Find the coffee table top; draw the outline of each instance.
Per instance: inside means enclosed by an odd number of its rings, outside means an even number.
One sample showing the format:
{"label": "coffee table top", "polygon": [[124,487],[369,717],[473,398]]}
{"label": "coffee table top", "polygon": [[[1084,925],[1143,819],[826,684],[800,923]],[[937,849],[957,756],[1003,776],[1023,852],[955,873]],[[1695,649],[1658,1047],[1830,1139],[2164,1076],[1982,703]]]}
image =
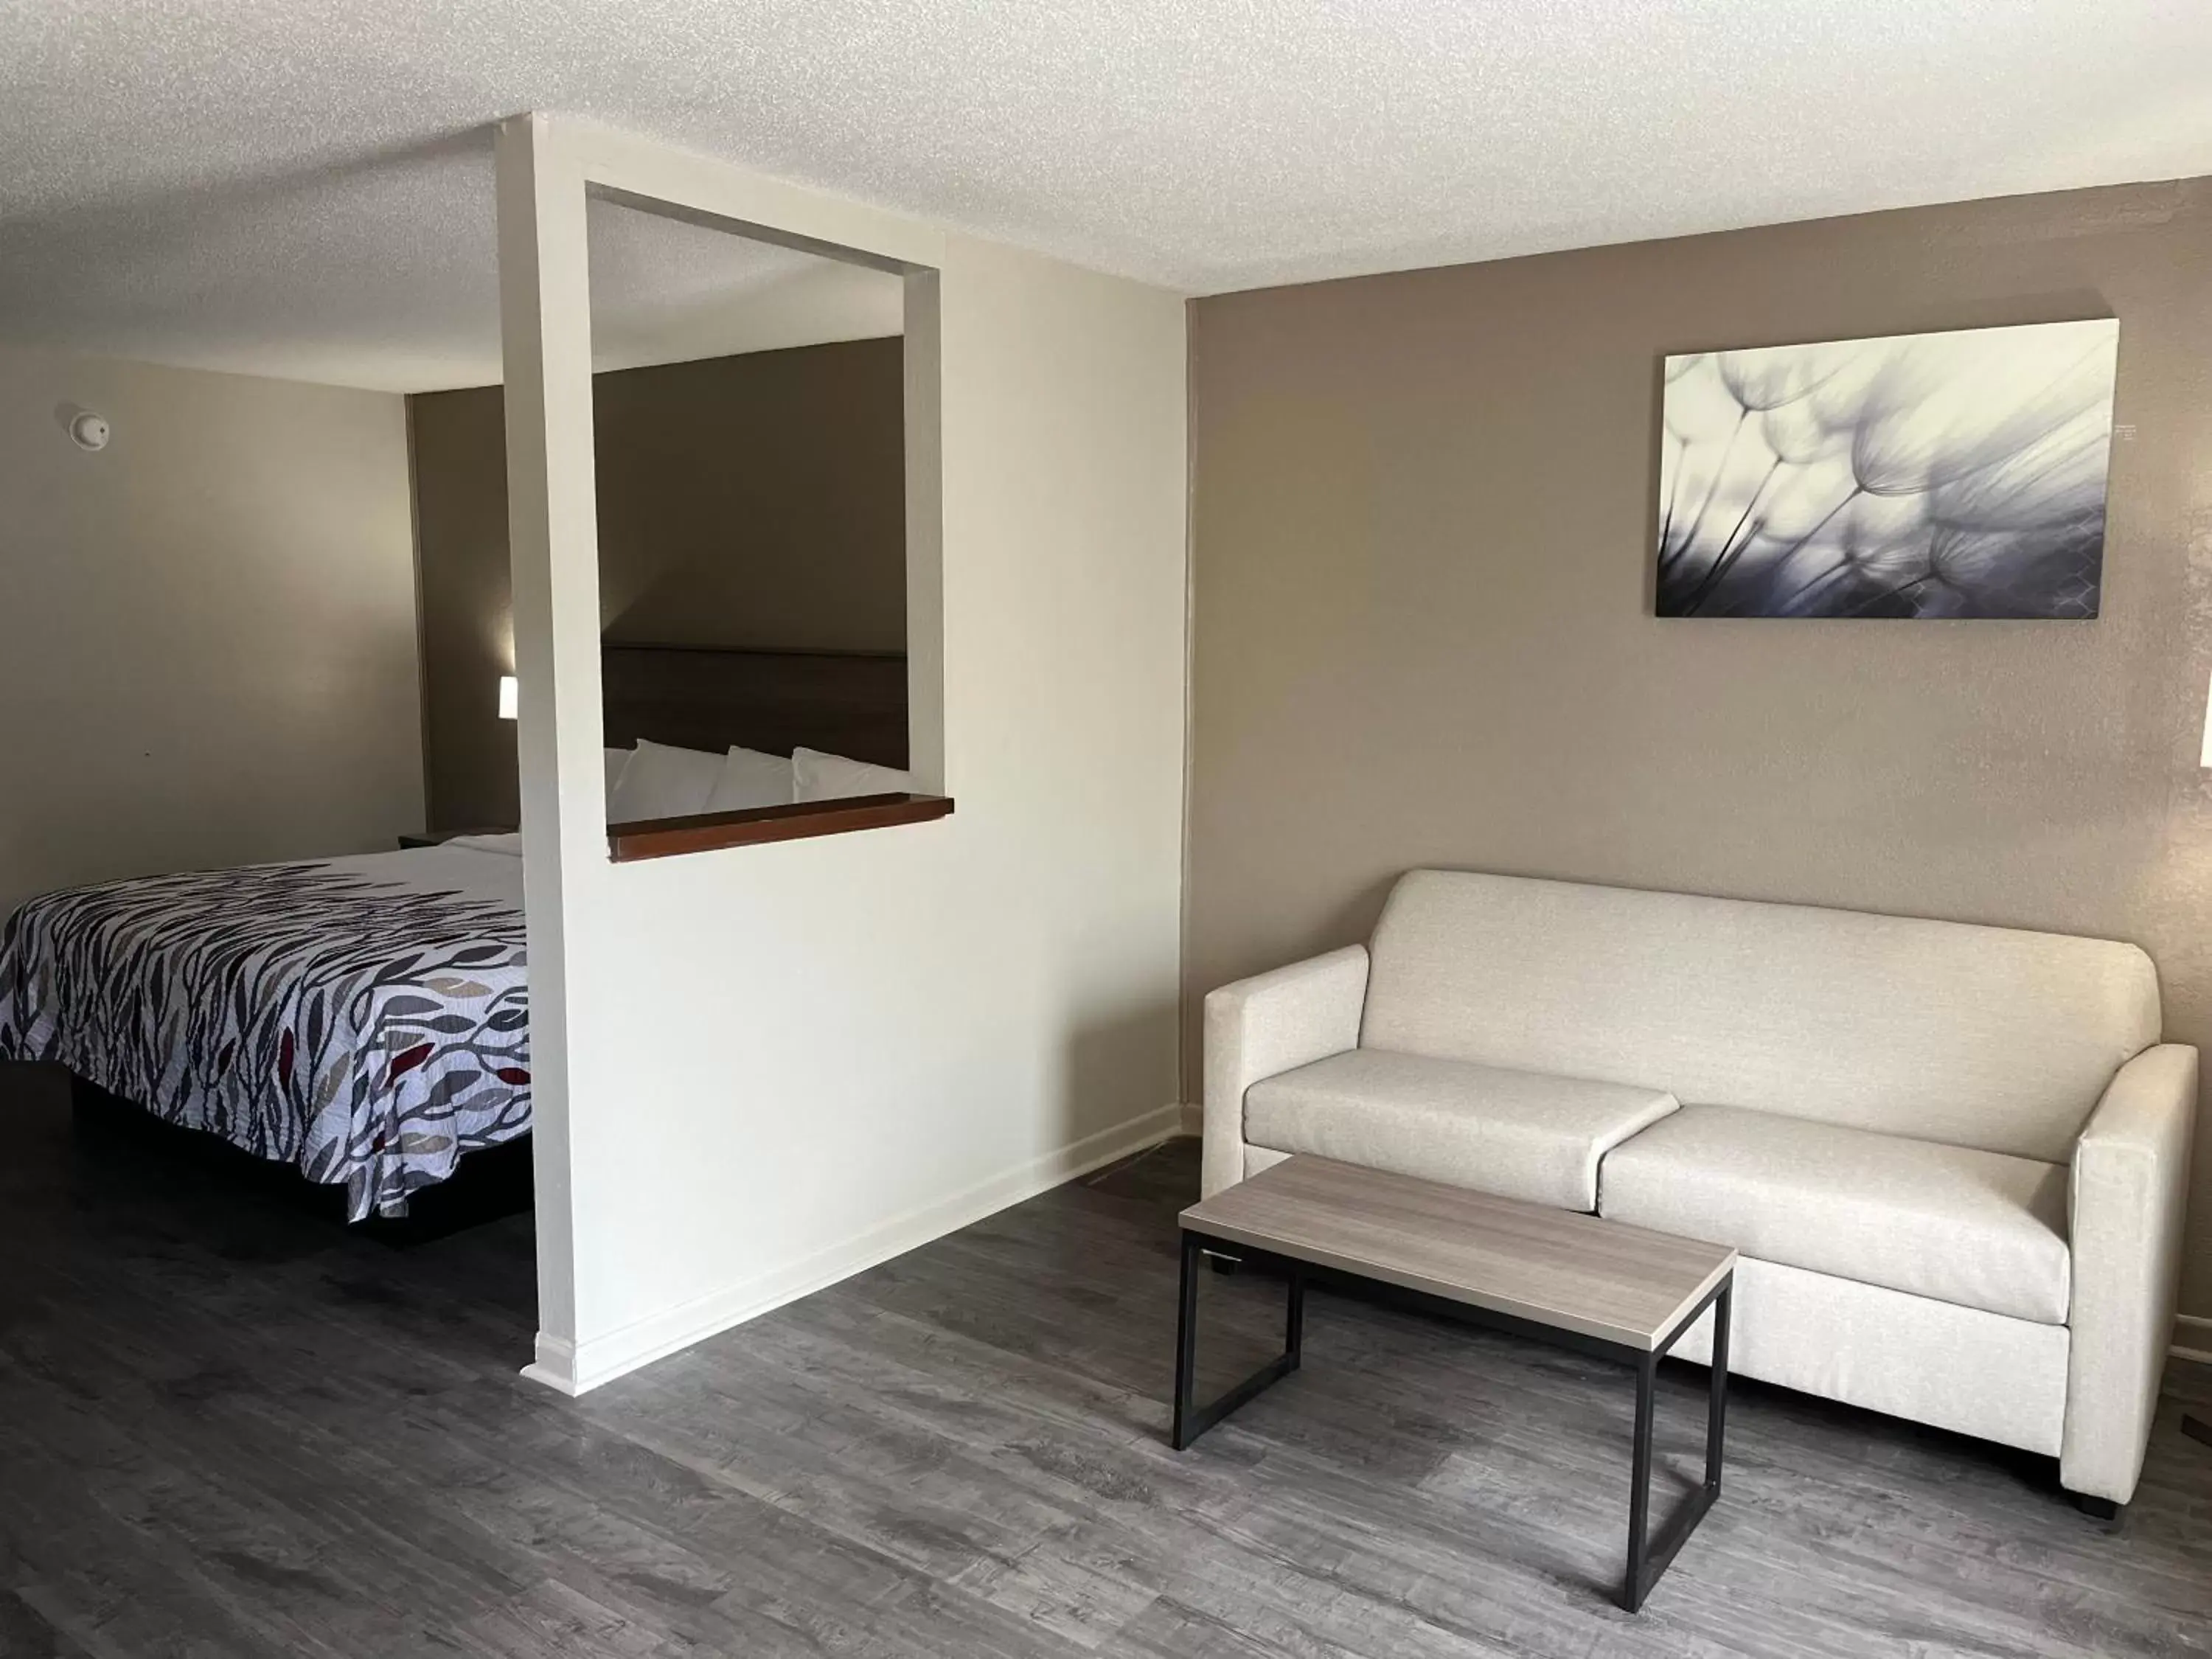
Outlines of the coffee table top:
{"label": "coffee table top", "polygon": [[1735,1250],[1570,1212],[1307,1155],[1296,1155],[1183,1211],[1183,1229],[1646,1352],[1656,1349],[1734,1267]]}

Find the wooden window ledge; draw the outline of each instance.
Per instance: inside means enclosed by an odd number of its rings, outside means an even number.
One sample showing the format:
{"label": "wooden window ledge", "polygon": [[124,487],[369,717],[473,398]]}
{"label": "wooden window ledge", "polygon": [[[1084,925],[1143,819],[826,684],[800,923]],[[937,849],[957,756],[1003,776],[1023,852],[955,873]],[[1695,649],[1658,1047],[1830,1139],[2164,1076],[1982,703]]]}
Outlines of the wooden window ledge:
{"label": "wooden window ledge", "polygon": [[867,796],[614,824],[607,827],[611,857],[617,863],[932,821],[951,814],[955,804],[950,797],[911,793],[886,793]]}

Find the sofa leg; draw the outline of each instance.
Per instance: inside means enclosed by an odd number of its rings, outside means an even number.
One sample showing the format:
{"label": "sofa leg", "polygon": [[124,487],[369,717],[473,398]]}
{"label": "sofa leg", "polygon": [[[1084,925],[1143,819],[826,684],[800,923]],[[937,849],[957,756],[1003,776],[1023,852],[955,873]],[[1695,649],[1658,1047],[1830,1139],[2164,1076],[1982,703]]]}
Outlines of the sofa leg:
{"label": "sofa leg", "polygon": [[2108,1528],[2117,1528],[2124,1514],[2124,1506],[2112,1499],[2075,1492],[2069,1493],[2077,1508],[2092,1519],[2104,1522]]}

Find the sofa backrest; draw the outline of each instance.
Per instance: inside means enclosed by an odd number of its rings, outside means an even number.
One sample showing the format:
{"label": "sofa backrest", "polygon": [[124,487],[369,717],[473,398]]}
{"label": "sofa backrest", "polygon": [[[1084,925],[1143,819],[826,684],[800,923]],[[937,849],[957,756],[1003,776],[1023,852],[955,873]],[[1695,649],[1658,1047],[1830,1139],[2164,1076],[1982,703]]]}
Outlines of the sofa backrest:
{"label": "sofa backrest", "polygon": [[2115,1070],[2160,1035],[2155,969],[2142,951],[2128,944],[1955,923],[1468,872],[1421,870],[1398,881],[1375,933],[1362,1046],[1663,1088],[1685,1103],[1731,1105],[2061,1162]]}

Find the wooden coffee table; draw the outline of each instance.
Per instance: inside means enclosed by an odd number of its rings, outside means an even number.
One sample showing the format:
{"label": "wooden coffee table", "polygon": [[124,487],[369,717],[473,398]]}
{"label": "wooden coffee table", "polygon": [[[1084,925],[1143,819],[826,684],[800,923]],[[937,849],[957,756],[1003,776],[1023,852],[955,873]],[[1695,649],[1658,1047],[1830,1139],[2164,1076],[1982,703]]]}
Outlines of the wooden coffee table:
{"label": "wooden coffee table", "polygon": [[[1632,1364],[1637,1384],[1626,1566],[1619,1603],[1633,1613],[1721,1492],[1734,1249],[1466,1189],[1300,1154],[1182,1212],[1181,1292],[1172,1442],[1177,1450],[1300,1364],[1305,1281],[1315,1270],[1401,1286],[1492,1326]],[[1196,1405],[1193,1389],[1199,1261],[1206,1255],[1277,1267],[1288,1274],[1288,1308],[1284,1354],[1207,1406]],[[1653,1538],[1648,1526],[1656,1370],[1660,1359],[1709,1306],[1715,1309],[1705,1480]]]}

